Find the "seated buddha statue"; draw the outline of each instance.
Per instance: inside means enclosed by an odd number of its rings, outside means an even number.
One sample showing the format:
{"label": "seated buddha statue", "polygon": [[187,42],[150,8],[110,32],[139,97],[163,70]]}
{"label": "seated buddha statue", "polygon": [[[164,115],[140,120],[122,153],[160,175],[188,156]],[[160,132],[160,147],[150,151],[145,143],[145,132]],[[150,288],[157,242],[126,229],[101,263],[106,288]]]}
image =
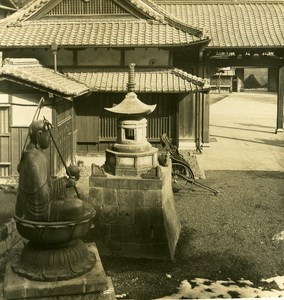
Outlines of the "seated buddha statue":
{"label": "seated buddha statue", "polygon": [[19,178],[19,182],[15,213],[18,218],[33,221],[53,222],[60,221],[65,221],[80,220],[84,215],[86,209],[90,210],[90,204],[74,196],[74,192],[71,197],[67,191],[71,187],[75,185],[75,179],[65,177],[55,178],[51,178],[50,173],[49,162],[43,150],[48,149],[50,142],[49,128],[46,127],[43,120],[37,120],[32,122],[29,128],[29,143],[24,151],[20,162],[18,166]]}

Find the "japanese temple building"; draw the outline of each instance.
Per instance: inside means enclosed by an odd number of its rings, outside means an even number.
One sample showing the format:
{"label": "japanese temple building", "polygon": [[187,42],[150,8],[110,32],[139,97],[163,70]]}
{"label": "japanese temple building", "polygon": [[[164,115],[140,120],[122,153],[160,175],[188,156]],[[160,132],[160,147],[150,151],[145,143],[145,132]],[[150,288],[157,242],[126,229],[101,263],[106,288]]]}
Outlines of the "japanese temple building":
{"label": "japanese temple building", "polygon": [[[64,158],[69,162],[77,153],[88,154],[103,152],[116,141],[116,117],[104,109],[119,103],[127,91],[128,65],[135,62],[135,91],[143,103],[158,106],[148,119],[147,136],[150,143],[158,148],[161,134],[165,133],[182,149],[197,149],[209,143],[209,117],[210,83],[208,79],[219,68],[230,66],[236,68],[236,76],[242,80],[244,66],[267,67],[272,88],[278,92],[278,109],[276,131],[283,131],[284,34],[283,1],[278,0],[224,1],[174,0],[34,0],[10,16],[0,21],[0,50],[3,54],[3,64],[0,73],[0,177],[8,177],[15,174],[29,123],[41,98],[45,98],[43,110],[48,110],[57,135],[62,142]],[[51,166],[52,172],[57,173],[61,166],[54,152],[55,161]],[[62,81],[58,87],[57,75]],[[35,75],[42,72],[48,76]]]}

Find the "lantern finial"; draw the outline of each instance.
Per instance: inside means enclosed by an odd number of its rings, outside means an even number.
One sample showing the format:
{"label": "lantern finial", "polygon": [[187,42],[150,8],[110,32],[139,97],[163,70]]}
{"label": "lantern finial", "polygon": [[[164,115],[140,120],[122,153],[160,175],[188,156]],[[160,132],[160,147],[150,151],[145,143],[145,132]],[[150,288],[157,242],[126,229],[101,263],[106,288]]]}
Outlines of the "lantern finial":
{"label": "lantern finial", "polygon": [[135,63],[131,63],[129,66],[129,75],[128,79],[127,88],[128,92],[134,92],[135,82]]}

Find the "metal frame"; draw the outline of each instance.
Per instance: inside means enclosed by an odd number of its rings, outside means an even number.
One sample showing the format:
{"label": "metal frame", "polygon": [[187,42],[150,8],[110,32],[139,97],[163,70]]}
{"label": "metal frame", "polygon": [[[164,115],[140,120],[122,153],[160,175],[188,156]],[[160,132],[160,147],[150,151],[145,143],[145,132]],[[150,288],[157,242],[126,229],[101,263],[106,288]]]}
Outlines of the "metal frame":
{"label": "metal frame", "polygon": [[192,189],[192,185],[195,185],[199,187],[214,193],[214,195],[218,195],[219,191],[216,190],[201,183],[196,181],[195,178],[194,173],[191,168],[189,164],[185,159],[179,152],[177,147],[171,143],[170,139],[169,139],[165,133],[161,136],[161,141],[162,145],[170,155],[170,157],[172,160],[172,178],[175,183],[177,183],[180,178],[184,184],[190,183],[191,185],[190,189]]}

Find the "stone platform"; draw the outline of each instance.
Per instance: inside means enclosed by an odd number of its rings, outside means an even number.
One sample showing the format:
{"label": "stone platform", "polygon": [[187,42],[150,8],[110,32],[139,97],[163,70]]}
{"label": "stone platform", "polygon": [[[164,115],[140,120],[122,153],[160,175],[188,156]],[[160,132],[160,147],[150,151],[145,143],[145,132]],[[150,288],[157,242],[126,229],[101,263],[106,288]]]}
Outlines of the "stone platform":
{"label": "stone platform", "polygon": [[171,165],[165,167],[159,166],[140,176],[115,176],[101,172],[99,167],[93,167],[92,175],[90,177],[90,185],[89,196],[95,207],[96,211],[94,236],[90,237],[95,240],[102,255],[111,255],[121,257],[152,258],[155,259],[173,259],[176,246],[179,237],[181,226],[175,208],[171,180]]}
{"label": "stone platform", "polygon": [[[24,300],[22,299],[34,300],[38,299],[43,300],[112,300],[116,299],[111,279],[106,276],[96,245],[93,243],[87,245],[90,252],[94,253],[96,257],[96,265],[90,272],[72,279],[52,282],[35,281],[27,279],[16,274],[12,269],[10,259],[7,264],[4,285],[4,299],[10,300],[11,299]],[[10,258],[17,257],[21,251],[21,247],[13,249]]]}

